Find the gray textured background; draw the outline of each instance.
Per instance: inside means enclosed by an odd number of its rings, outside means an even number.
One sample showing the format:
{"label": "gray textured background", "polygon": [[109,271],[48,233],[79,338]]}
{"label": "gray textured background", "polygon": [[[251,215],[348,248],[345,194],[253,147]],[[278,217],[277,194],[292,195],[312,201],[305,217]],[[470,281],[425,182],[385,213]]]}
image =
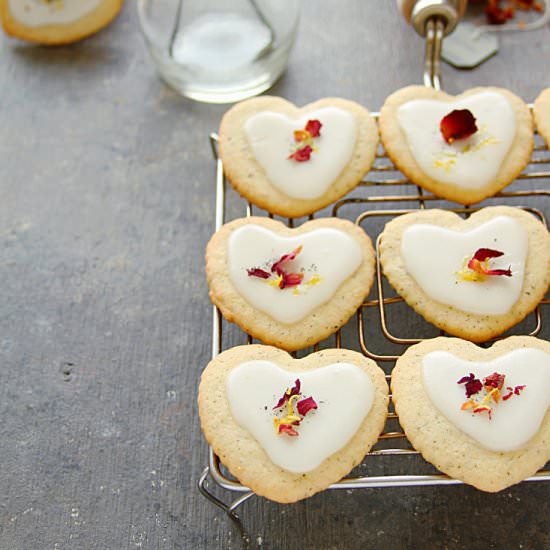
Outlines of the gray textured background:
{"label": "gray textured background", "polygon": [[[0,37],[0,246],[0,550],[238,548],[242,542],[227,518],[199,495],[194,485],[208,457],[196,416],[195,395],[200,372],[210,357],[210,308],[203,271],[203,249],[213,229],[214,167],[207,139],[226,107],[201,105],[180,98],[157,79],[138,30],[134,2],[129,0],[117,22],[94,37],[71,47],[41,48]],[[465,487],[375,490],[321,494],[297,505],[284,507],[259,499],[252,499],[240,510],[252,544],[270,548],[550,548],[548,484],[523,484],[493,496]],[[286,74],[271,92],[301,104],[329,95],[351,98],[376,111],[390,92],[404,85],[421,82],[423,41],[402,21],[390,0],[331,2],[304,2],[300,33]],[[549,86],[550,30],[505,36],[499,54],[474,72],[457,72],[444,65],[444,87],[452,93],[479,84],[503,85],[531,102],[543,87]],[[399,322],[415,331],[416,318],[406,315]],[[548,214],[548,199],[532,202]],[[232,342],[244,341],[233,330]]]}

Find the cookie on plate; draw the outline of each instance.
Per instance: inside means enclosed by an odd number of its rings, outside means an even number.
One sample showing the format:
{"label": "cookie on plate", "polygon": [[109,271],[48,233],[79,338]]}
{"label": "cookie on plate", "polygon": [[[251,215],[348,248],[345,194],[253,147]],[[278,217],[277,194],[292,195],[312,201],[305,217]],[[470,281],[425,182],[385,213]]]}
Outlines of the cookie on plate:
{"label": "cookie on plate", "polygon": [[392,397],[400,423],[413,446],[440,471],[484,491],[494,492],[502,490],[536,473],[550,458],[550,343],[532,337],[514,336],[498,342],[488,349],[480,348],[469,342],[453,338],[435,338],[410,347],[398,360],[392,372]]}
{"label": "cookie on plate", "polygon": [[520,98],[507,90],[493,87],[471,89],[456,97],[424,86],[408,86],[389,96],[381,110],[379,124],[382,142],[391,160],[411,181],[440,197],[464,204],[473,204],[493,195],[512,182],[529,162],[534,143],[532,118],[528,107]]}
{"label": "cookie on plate", "polygon": [[386,225],[380,240],[380,258],[384,273],[393,287],[413,309],[431,323],[453,335],[477,342],[482,342],[502,333],[522,320],[535,309],[546,293],[550,283],[550,236],[545,226],[531,214],[519,208],[498,206],[481,209],[465,220],[456,214],[438,209],[419,211],[396,217]]}
{"label": "cookie on plate", "polygon": [[223,117],[219,133],[219,152],[222,159],[226,176],[238,192],[253,204],[278,215],[289,217],[298,217],[310,214],[330,204],[351,191],[368,171],[375,157],[378,141],[377,127],[369,112],[357,103],[345,99],[325,98],[299,109],[283,98],[265,96],[245,101],[234,106]]}
{"label": "cookie on plate", "polygon": [[536,126],[540,134],[546,142],[547,147],[550,147],[550,88],[543,90],[537,98],[533,106],[533,112]]}
{"label": "cookie on plate", "polygon": [[201,376],[198,399],[200,422],[206,439],[231,473],[257,494],[282,503],[289,503],[311,496],[347,475],[362,459],[376,441],[384,426],[388,408],[388,388],[383,371],[371,360],[356,352],[340,349],[323,350],[298,360],[275,347],[251,345],[236,347],[224,352],[211,361]]}
{"label": "cookie on plate", "polygon": [[370,239],[361,228],[349,221],[332,218],[312,220],[295,229],[290,229],[280,222],[264,217],[251,217],[236,220],[223,226],[211,239],[206,249],[206,272],[212,300],[228,321],[237,323],[244,331],[266,343],[288,350],[296,350],[316,343],[335,332],[347,322],[368,295],[374,277],[374,252]]}
{"label": "cookie on plate", "polygon": [[43,44],[53,45],[71,43],[84,38],[98,31],[112,21],[120,11],[124,0],[0,0],[0,18],[6,33],[20,39]]}

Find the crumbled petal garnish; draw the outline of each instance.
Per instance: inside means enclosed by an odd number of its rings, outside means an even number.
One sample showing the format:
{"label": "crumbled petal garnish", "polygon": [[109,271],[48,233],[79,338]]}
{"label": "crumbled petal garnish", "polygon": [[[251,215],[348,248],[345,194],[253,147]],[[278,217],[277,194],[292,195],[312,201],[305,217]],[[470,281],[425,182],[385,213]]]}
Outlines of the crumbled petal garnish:
{"label": "crumbled petal garnish", "polygon": [[299,144],[295,150],[294,149],[287,158],[298,162],[302,162],[309,161],[312,153],[318,151],[314,146],[314,139],[320,136],[320,131],[322,124],[320,121],[315,119],[316,120],[309,120],[304,129],[294,131],[293,133],[295,142]]}
{"label": "crumbled petal garnish", "polygon": [[281,279],[279,284],[279,288],[282,289],[288,287],[300,285],[304,277],[304,273],[288,273],[282,272]]}
{"label": "crumbled petal garnish", "polygon": [[474,413],[478,413],[487,412],[490,420],[492,419],[492,409],[490,406],[486,405],[482,405],[478,407],[476,407],[473,411]]}
{"label": "crumbled petal garnish", "polygon": [[302,250],[303,246],[301,245],[291,252],[292,253],[285,254],[276,262],[272,266],[271,271],[280,275],[284,273],[284,269],[281,267],[283,263],[293,261]]}
{"label": "crumbled petal garnish", "polygon": [[322,124],[319,120],[315,119],[311,120],[308,120],[308,121],[305,127],[305,131],[309,133],[313,138],[321,136],[320,135],[320,129],[322,128]]}
{"label": "crumbled petal garnish", "polygon": [[462,270],[456,273],[460,280],[476,282],[483,282],[487,276],[504,276],[511,277],[512,275],[511,266],[507,269],[490,269],[489,263],[491,259],[497,258],[503,256],[504,252],[499,251],[487,248],[479,248],[469,260],[465,261]]}
{"label": "crumbled petal garnish", "polygon": [[453,143],[456,139],[464,139],[474,134],[478,129],[476,124],[476,120],[472,113],[467,109],[462,109],[460,110],[453,110],[440,121],[440,130],[446,142],[449,144]]}
{"label": "crumbled petal garnish", "polygon": [[270,273],[260,268],[250,268],[252,269],[247,269],[248,276],[253,277],[258,277],[263,279],[267,279],[271,276]]}
{"label": "crumbled petal garnish", "polygon": [[[461,410],[465,411],[470,410],[476,414],[487,412],[490,421],[492,418],[493,407],[499,404],[500,401],[506,401],[515,395],[520,395],[521,391],[527,386],[519,385],[514,387],[506,386],[507,393],[503,396],[501,391],[504,386],[506,375],[495,372],[483,379],[483,384],[478,390],[471,394],[469,392],[468,384],[480,383],[473,373],[463,377],[457,382],[460,384],[466,384],[466,396],[469,400],[461,404]],[[471,398],[471,395],[478,395],[482,391],[484,392],[476,398]],[[491,401],[495,404],[491,407]]]}
{"label": "crumbled petal garnish", "polygon": [[285,433],[290,436],[297,436],[299,435],[297,431],[289,424],[285,424],[281,423],[278,427],[278,434]]}
{"label": "crumbled petal garnish", "polygon": [[480,380],[476,378],[474,374],[470,372],[469,376],[462,377],[456,384],[465,384],[466,396],[468,398],[480,392],[483,386]]}
{"label": "crumbled petal garnish", "polygon": [[297,411],[301,416],[305,417],[310,410],[319,408],[314,399],[310,396],[297,402]]}
{"label": "crumbled petal garnish", "polygon": [[310,145],[306,145],[303,147],[298,149],[293,153],[289,154],[288,158],[296,161],[297,162],[304,162],[310,160],[313,149]]}
{"label": "crumbled petal garnish", "polygon": [[278,400],[277,404],[272,408],[275,409],[282,407],[288,400],[292,396],[300,394],[301,382],[299,378],[295,380],[295,385],[291,388],[287,388],[284,393],[282,397]]}
{"label": "crumbled petal garnish", "polygon": [[[487,0],[487,4],[485,10],[486,17],[489,24],[498,25],[502,25],[515,16],[515,7],[526,11],[533,10],[539,12],[543,12],[543,6],[541,2],[534,0],[508,0],[506,7],[501,7],[502,0]],[[523,21],[518,22],[518,26],[525,25]]]}
{"label": "crumbled petal garnish", "polygon": [[298,436],[299,434],[292,426],[299,426],[301,422],[310,410],[319,408],[312,396],[303,399],[300,393],[301,383],[299,379],[296,379],[295,384],[292,388],[287,388],[273,409],[277,409],[282,407],[286,402],[287,408],[286,414],[283,418],[277,417],[273,419],[275,431],[278,435],[284,433],[293,436]]}
{"label": "crumbled petal garnish", "polygon": [[488,376],[484,379],[483,384],[485,387],[489,387],[496,388],[501,390],[504,384],[505,376],[496,372]]}

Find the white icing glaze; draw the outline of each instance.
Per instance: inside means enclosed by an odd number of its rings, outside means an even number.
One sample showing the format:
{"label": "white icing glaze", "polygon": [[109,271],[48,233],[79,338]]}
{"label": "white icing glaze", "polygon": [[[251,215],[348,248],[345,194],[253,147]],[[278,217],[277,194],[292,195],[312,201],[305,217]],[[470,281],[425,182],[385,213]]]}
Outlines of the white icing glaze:
{"label": "white icing glaze", "polygon": [[[233,418],[257,440],[274,464],[290,472],[303,473],[313,470],[329,457],[345,446],[357,431],[370,410],[374,399],[374,387],[368,375],[354,364],[338,363],[307,372],[289,372],[268,361],[257,360],[244,363],[231,371],[227,381],[227,394]],[[272,409],[287,388],[292,387],[296,378],[300,378],[303,398],[313,396],[319,408],[308,413],[297,428],[299,435],[294,437],[276,434],[273,421],[276,412]]]}
{"label": "white icing glaze", "polygon": [[[522,448],[538,431],[550,404],[550,355],[538,349],[526,348],[512,351],[489,362],[477,362],[467,361],[444,351],[437,351],[427,354],[422,361],[422,372],[424,386],[430,399],[435,406],[451,423],[489,450],[506,452]],[[494,372],[506,375],[504,386],[526,385],[520,396],[515,396],[494,406],[491,421],[486,413],[475,413],[461,410],[461,404],[468,400],[465,395],[465,386],[456,382],[471,372],[481,381]]]}
{"label": "white icing glaze", "polygon": [[[525,263],[528,247],[528,234],[524,227],[511,217],[498,216],[467,232],[460,232],[434,225],[418,224],[409,227],[402,233],[401,252],[406,269],[428,296],[441,303],[453,306],[460,310],[480,315],[501,315],[507,313],[520,297],[523,285]],[[499,276],[488,276],[483,282],[476,282],[460,280],[456,273],[462,270],[465,258],[470,259],[479,248],[489,248],[501,251],[504,255],[489,262],[491,269],[506,268],[511,267],[513,277]]]}
{"label": "white icing glaze", "polygon": [[[236,289],[252,306],[266,313],[281,323],[292,324],[301,320],[318,307],[330,300],[340,285],[357,270],[363,260],[362,250],[355,240],[343,231],[330,228],[323,228],[291,237],[283,237],[263,227],[251,224],[240,227],[231,234],[228,243],[228,257],[229,277]],[[288,272],[299,272],[303,269],[305,274],[302,284],[297,287],[279,288],[266,283],[266,280],[248,276],[247,269],[258,267],[270,272],[272,264],[283,255],[291,252],[300,245],[304,246],[294,261],[285,266]],[[311,285],[307,284],[316,273],[321,282]]]}
{"label": "white icing glaze", "polygon": [[[506,155],[510,149],[516,133],[516,123],[514,110],[506,97],[496,92],[483,92],[452,102],[445,102],[434,100],[414,100],[401,105],[397,111],[398,121],[406,136],[412,155],[424,173],[438,181],[456,185],[466,188],[479,188],[494,180]],[[470,137],[447,144],[441,134],[439,126],[441,119],[455,109],[469,109],[476,119],[478,131]]]}
{"label": "white icing glaze", "polygon": [[66,24],[74,22],[91,12],[99,6],[102,0],[55,0],[51,2],[47,2],[44,0],[9,0],[9,7],[14,19],[29,27],[35,27],[54,24]]}
{"label": "white icing glaze", "polygon": [[[335,107],[327,107],[311,112],[299,119],[292,119],[282,114],[273,112],[261,112],[250,117],[244,125],[245,133],[256,159],[265,171],[271,183],[278,189],[290,197],[302,199],[313,199],[322,196],[350,160],[355,145],[357,133],[357,119],[351,112]],[[313,141],[318,151],[312,153],[310,160],[301,163],[287,158],[296,145],[293,132],[304,128],[308,120],[317,119],[322,123],[320,136]]]}

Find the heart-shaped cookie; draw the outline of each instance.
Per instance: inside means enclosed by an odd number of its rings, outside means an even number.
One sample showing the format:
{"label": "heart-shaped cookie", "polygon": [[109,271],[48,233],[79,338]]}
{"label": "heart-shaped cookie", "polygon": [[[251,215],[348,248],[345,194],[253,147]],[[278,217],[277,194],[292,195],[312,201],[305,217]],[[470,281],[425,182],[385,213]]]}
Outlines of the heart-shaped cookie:
{"label": "heart-shaped cookie", "polygon": [[547,88],[540,93],[535,102],[533,108],[534,117],[537,129],[545,141],[547,146],[550,147],[550,88]]}
{"label": "heart-shaped cookie", "polygon": [[289,350],[296,350],[316,343],[333,333],[346,323],[367,296],[373,281],[374,267],[374,253],[370,239],[362,229],[349,221],[329,218],[310,221],[295,229],[289,229],[280,222],[267,218],[251,217],[233,221],[223,226],[212,238],[207,247],[206,258],[206,271],[212,302],[218,306],[226,319],[236,323],[248,333],[264,342]]}
{"label": "heart-shaped cookie", "polygon": [[[420,86],[411,86],[400,90],[388,97],[380,113],[379,124],[382,141],[387,152],[393,162],[411,181],[443,198],[465,204],[475,203],[493,195],[513,181],[528,163],[534,145],[532,117],[526,104],[519,98],[507,90],[498,88],[476,88],[454,97],[443,92]],[[441,126],[444,117],[458,111],[454,116]],[[466,111],[470,112],[476,122],[469,120]]]}
{"label": "heart-shaped cookie", "polygon": [[21,39],[44,44],[66,44],[82,39],[98,31],[112,21],[120,11],[124,0],[64,0],[60,2],[37,0],[0,0],[0,19],[7,34]]}
{"label": "heart-shaped cookie", "polygon": [[356,352],[338,349],[323,350],[298,361],[279,349],[267,346],[251,345],[236,347],[224,352],[211,362],[202,374],[198,400],[201,426],[206,438],[225,466],[244,484],[258,494],[279,502],[292,502],[308,497],[338,481],[357,465],[376,441],[384,426],[388,403],[388,389],[383,371],[371,360]]}
{"label": "heart-shaped cookie", "polygon": [[483,349],[463,340],[439,337],[410,347],[398,361],[392,372],[392,396],[401,424],[413,446],[440,471],[485,491],[497,492],[536,473],[550,458],[550,343],[535,338],[522,336],[507,338],[496,343],[489,349]]}
{"label": "heart-shaped cookie", "polygon": [[253,204],[279,215],[293,217],[308,215],[330,204],[353,189],[368,171],[375,157],[378,140],[377,127],[367,110],[352,101],[333,98],[323,99],[299,109],[281,97],[259,97],[234,105],[222,118],[219,135],[219,150],[226,176],[238,192]]}
{"label": "heart-shaped cookie", "polygon": [[531,214],[518,208],[501,206],[482,209],[466,220],[451,212],[436,209],[415,212],[396,217],[386,225],[380,243],[380,257],[384,272],[390,283],[409,305],[428,321],[451,334],[477,342],[482,342],[500,334],[526,317],[544,297],[550,284],[550,236],[545,226]]}

